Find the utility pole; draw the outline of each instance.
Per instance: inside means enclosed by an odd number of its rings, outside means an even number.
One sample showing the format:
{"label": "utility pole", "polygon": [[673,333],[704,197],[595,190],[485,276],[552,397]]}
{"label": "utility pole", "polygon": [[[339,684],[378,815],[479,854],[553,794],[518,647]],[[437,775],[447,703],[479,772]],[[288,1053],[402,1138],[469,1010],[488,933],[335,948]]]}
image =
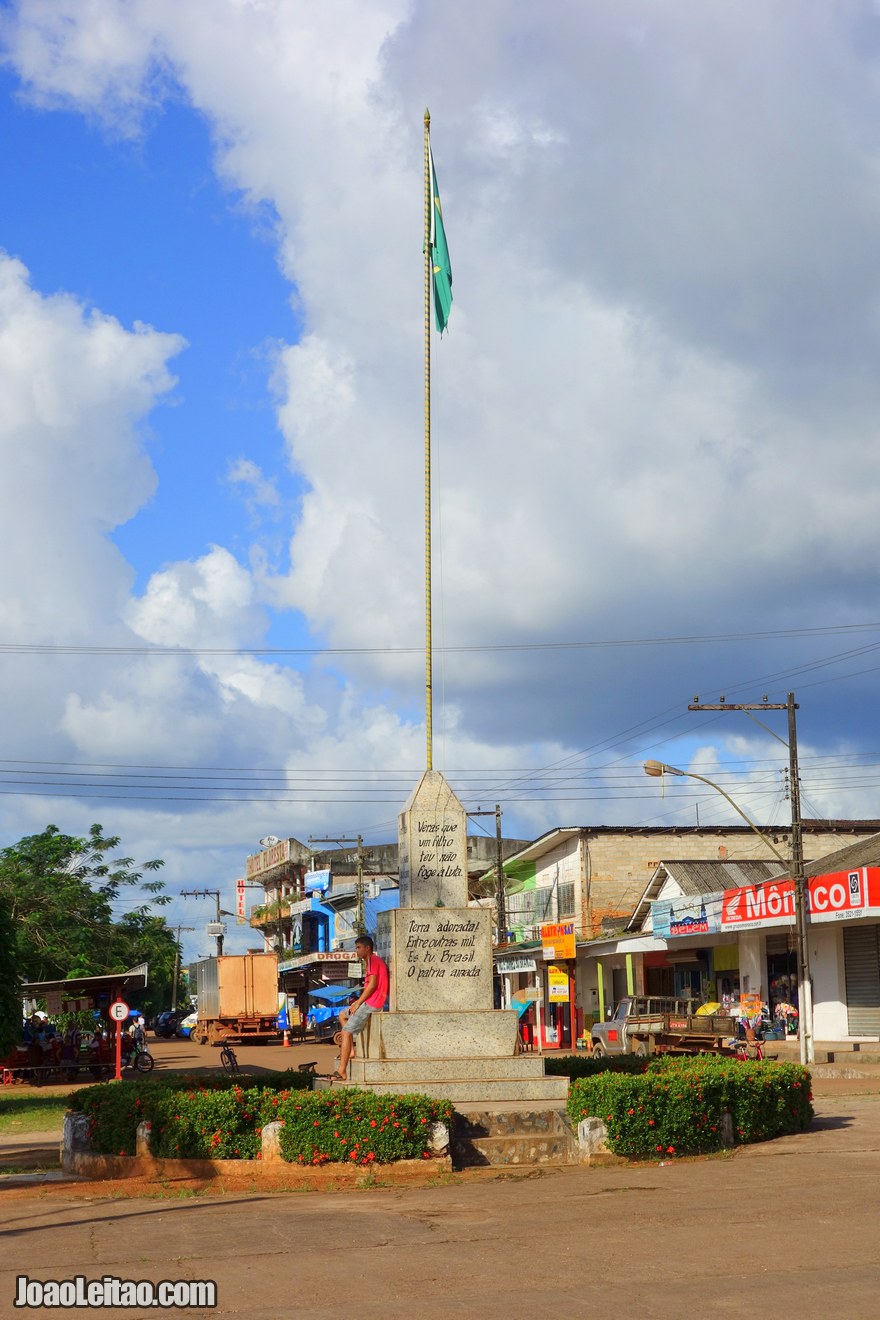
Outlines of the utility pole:
{"label": "utility pole", "polygon": [[354,927],[356,935],[366,934],[365,905],[365,888],[363,874],[363,843],[362,834],[353,837],[309,836],[308,841],[309,846],[317,842],[331,842],[342,846],[356,843],[357,849],[356,864],[357,868],[356,879],[356,897]]}
{"label": "utility pole", "polygon": [[494,815],[496,824],[496,918],[498,937],[498,944],[503,943],[507,925],[506,912],[506,901],[503,862],[502,833],[501,824],[502,813],[500,804],[496,804],[494,811],[484,810],[471,811],[466,813],[467,817]]}
{"label": "utility pole", "polygon": [[[723,695],[716,704],[700,703],[698,697],[688,707],[688,711],[740,711],[746,713],[788,749],[791,790],[791,876],[794,884],[796,943],[797,952],[800,1062],[810,1065],[814,1060],[812,985],[810,972],[807,909],[807,887],[804,867],[796,722],[796,712],[799,708],[792,693],[788,693],[786,703],[770,703],[766,697],[759,703],[727,703]],[[786,711],[788,719],[788,742],[751,714],[756,710],[771,711]]]}
{"label": "utility pole", "polygon": [[797,707],[793,694],[789,693],[787,699],[791,792],[792,832],[792,859],[795,887],[798,960],[799,971],[800,1043],[801,1062],[813,1064],[815,1056],[813,1030],[812,984],[810,971],[807,914],[807,887],[804,867],[798,762],[796,720]]}
{"label": "utility pole", "polygon": [[175,957],[173,978],[171,1012],[175,1011],[177,1006],[177,999],[180,959],[180,938],[181,932],[194,932],[197,928],[184,926],[180,924],[168,928],[176,931],[175,946]]}
{"label": "utility pole", "polygon": [[222,956],[224,939],[222,927],[222,912],[220,904],[220,890],[201,889],[192,891],[180,891],[181,896],[197,898],[214,898],[216,906],[216,924],[218,928],[213,935],[216,941],[218,957]]}

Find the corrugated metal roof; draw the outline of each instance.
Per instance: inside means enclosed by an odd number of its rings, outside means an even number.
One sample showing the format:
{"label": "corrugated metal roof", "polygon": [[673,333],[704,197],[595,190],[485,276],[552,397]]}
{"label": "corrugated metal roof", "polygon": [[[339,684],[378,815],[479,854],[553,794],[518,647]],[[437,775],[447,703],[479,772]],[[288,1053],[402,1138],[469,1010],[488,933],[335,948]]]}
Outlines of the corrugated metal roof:
{"label": "corrugated metal roof", "polygon": [[676,880],[685,896],[699,896],[759,884],[783,872],[778,861],[744,860],[667,861],[662,864],[669,875]]}
{"label": "corrugated metal roof", "polygon": [[685,896],[699,896],[761,883],[784,872],[777,861],[708,859],[704,861],[685,859],[660,862],[626,925],[627,930],[639,929],[648,915],[651,901],[657,899],[667,874],[676,880]]}

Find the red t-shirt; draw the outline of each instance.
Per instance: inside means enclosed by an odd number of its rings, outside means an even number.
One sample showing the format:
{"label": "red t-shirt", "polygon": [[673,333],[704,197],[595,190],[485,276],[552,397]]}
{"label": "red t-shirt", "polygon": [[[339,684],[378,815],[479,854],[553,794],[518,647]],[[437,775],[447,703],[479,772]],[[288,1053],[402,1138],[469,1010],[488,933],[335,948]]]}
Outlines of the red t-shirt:
{"label": "red t-shirt", "polygon": [[388,996],[389,976],[387,965],[379,956],[373,953],[367,961],[365,969],[366,979],[375,974],[377,978],[377,984],[373,993],[365,1000],[365,1004],[376,1009],[383,1009]]}

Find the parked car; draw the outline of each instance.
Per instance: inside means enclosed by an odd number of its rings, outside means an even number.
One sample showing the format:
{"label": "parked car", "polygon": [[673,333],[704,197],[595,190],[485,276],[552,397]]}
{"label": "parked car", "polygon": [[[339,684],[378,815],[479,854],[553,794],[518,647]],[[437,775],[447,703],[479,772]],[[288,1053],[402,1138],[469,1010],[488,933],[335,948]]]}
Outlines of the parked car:
{"label": "parked car", "polygon": [[185,1017],[178,1025],[176,1034],[183,1037],[190,1038],[198,1023],[198,1012],[192,1012]]}
{"label": "parked car", "polygon": [[154,1034],[160,1038],[173,1038],[177,1032],[180,1023],[185,1015],[180,1011],[174,1010],[162,1012],[157,1015],[153,1025]]}

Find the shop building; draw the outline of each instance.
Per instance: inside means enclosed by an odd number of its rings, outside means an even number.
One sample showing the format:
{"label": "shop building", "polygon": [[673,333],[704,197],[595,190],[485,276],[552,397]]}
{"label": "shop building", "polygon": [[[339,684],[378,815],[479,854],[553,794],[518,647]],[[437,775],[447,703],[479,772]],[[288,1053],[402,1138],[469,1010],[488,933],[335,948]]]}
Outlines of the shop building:
{"label": "shop building", "polygon": [[[577,990],[601,1017],[625,993],[691,995],[736,1009],[741,995],[757,995],[774,1014],[778,1004],[798,1006],[793,882],[777,863],[669,862],[660,864],[635,908],[626,930],[616,937],[586,942],[578,947]],[[880,833],[823,856],[806,866],[808,902],[808,940],[814,1004],[814,1038],[822,1041],[880,1039]]]}
{"label": "shop building", "polygon": [[576,940],[573,923],[569,921],[542,924],[539,940],[508,954],[497,952],[496,959],[497,1007],[514,1008],[520,1011],[520,1036],[525,1049],[572,1050],[583,1028],[583,1016],[578,1004],[575,979],[576,957]]}
{"label": "shop building", "polygon": [[[606,1002],[620,997],[635,985],[634,948],[619,956],[615,953],[621,932],[645,888],[645,873],[656,874],[658,850],[667,846],[704,855],[708,847],[723,855],[741,853],[744,865],[752,865],[752,853],[764,846],[748,826],[722,829],[697,827],[673,830],[663,828],[569,827],[552,830],[505,862],[507,938],[497,949],[496,965],[504,1004],[522,1005],[522,997],[532,991],[541,1007],[528,1008],[523,1015],[524,1038],[547,1049],[571,1047],[593,1020],[604,1013]],[[568,924],[581,947],[564,961],[569,983],[569,1003],[561,1002],[561,962],[545,956],[547,944],[541,933]],[[585,951],[607,927],[613,928],[603,950],[604,964]],[[662,957],[664,945],[659,942],[649,950]],[[636,971],[642,976],[641,960]]]}

